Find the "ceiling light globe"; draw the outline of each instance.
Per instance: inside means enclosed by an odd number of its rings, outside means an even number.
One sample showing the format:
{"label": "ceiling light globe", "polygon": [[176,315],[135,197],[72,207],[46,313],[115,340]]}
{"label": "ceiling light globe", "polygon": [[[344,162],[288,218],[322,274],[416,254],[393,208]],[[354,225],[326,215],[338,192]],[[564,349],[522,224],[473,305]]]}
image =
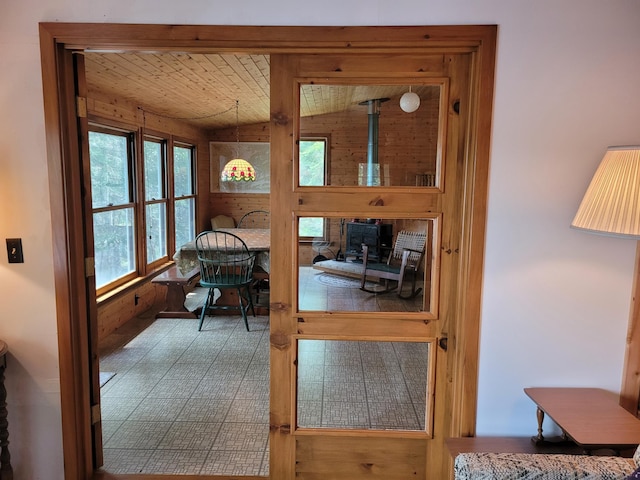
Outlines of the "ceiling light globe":
{"label": "ceiling light globe", "polygon": [[420,97],[416,93],[412,92],[406,92],[401,96],[400,101],[400,106],[403,111],[407,113],[411,113],[415,111],[419,108],[420,104]]}

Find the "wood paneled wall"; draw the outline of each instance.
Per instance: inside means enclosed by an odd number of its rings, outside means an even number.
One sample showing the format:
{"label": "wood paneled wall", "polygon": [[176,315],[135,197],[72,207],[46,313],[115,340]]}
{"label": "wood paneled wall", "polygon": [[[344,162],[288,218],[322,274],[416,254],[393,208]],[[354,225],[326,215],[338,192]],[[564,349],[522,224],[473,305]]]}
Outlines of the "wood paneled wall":
{"label": "wood paneled wall", "polygon": [[[401,110],[398,97],[380,103],[378,147],[378,159],[381,170],[388,170],[390,176],[383,180],[385,185],[400,186],[416,186],[416,175],[435,172],[438,147],[439,98],[437,86],[429,90],[429,96],[422,98],[420,109],[413,113],[406,113]],[[303,118],[301,122],[301,136],[329,135],[331,139],[329,184],[336,186],[358,186],[358,165],[367,161],[369,119],[367,105],[355,105],[347,110],[333,114]]]}
{"label": "wood paneled wall", "polygon": [[98,307],[98,341],[100,342],[105,339],[108,335],[116,331],[123,325],[131,319],[148,311],[154,309],[158,310],[162,308],[166,292],[166,287],[161,285],[154,284],[148,281],[141,283],[134,288],[127,290],[101,302]]}
{"label": "wood paneled wall", "polygon": [[211,217],[222,214],[232,217],[236,224],[244,214],[254,210],[269,210],[269,204],[270,198],[269,194],[254,194],[236,193],[232,194],[224,193],[212,193],[209,199],[210,203]]}
{"label": "wood paneled wall", "polygon": [[[210,217],[222,214],[233,218],[236,224],[244,214],[254,210],[270,210],[270,194],[230,193],[219,192],[219,167],[216,161],[211,166],[211,192],[208,197]],[[210,141],[234,142],[238,140],[242,142],[263,142],[267,143],[270,141],[269,126],[268,122],[257,124],[240,126],[237,131],[235,127],[227,129],[209,132],[208,137]]]}

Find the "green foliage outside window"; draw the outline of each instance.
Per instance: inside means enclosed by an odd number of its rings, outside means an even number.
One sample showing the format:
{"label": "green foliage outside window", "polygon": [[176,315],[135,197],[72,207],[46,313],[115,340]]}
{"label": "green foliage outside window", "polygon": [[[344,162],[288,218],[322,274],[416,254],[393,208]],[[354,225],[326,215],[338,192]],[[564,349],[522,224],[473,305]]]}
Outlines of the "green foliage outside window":
{"label": "green foliage outside window", "polygon": [[[326,157],[326,139],[319,139],[317,140],[301,140],[299,146],[299,186],[321,186],[325,185]],[[313,217],[307,217],[299,219],[299,237],[323,238],[325,225],[323,218]]]}
{"label": "green foliage outside window", "polygon": [[178,248],[188,242],[194,240],[195,222],[195,198],[187,198],[180,200],[176,200],[175,205],[175,244]]}
{"label": "green foliage outside window", "polygon": [[195,202],[194,169],[193,149],[180,146],[174,146],[174,185],[175,207],[175,243],[176,249],[195,238]]}
{"label": "green foliage outside window", "polygon": [[106,210],[93,213],[96,283],[96,287],[99,288],[117,279],[135,271],[135,230],[133,212],[131,206],[130,175],[129,140],[126,135],[116,135],[97,132],[89,132],[89,139],[92,205],[94,209],[101,208]]}
{"label": "green foliage outside window", "polygon": [[[96,288],[107,287],[111,284],[117,285],[119,280],[136,273],[139,267],[138,256],[146,256],[146,266],[169,257],[168,244],[172,234],[178,247],[195,238],[195,168],[194,149],[189,146],[175,146],[173,150],[174,158],[173,171],[167,172],[166,144],[167,140],[147,138],[143,143],[142,173],[134,171],[133,134],[113,130],[108,132],[91,130],[89,134],[91,192],[93,212]],[[174,208],[170,210],[168,206],[171,199],[167,193],[168,174],[174,174]],[[136,227],[141,219],[135,217],[144,211],[144,232],[137,232]],[[168,232],[169,215],[175,215],[175,232]],[[137,252],[140,241],[137,235],[144,235],[143,251]],[[138,187],[143,187],[143,198],[135,198]],[[147,269],[143,266],[139,274],[145,274]]]}
{"label": "green foliage outside window", "polygon": [[128,139],[126,135],[117,135],[94,132],[89,132],[91,168],[92,207],[97,208],[125,204],[131,202],[130,185],[129,179],[130,171],[128,152]]}
{"label": "green foliage outside window", "polygon": [[178,146],[174,147],[174,196],[177,198],[194,194],[193,174],[192,149]]}
{"label": "green foliage outside window", "polygon": [[157,200],[165,197],[164,192],[164,181],[163,162],[164,158],[163,151],[163,143],[155,141],[144,140],[144,155],[145,201]]}
{"label": "green foliage outside window", "polygon": [[154,203],[147,203],[145,210],[146,248],[146,262],[151,263],[167,256],[167,220],[164,167],[165,163],[164,148],[164,142],[158,141],[144,140],[144,177],[145,201]]}
{"label": "green foliage outside window", "polygon": [[326,141],[323,139],[319,140],[301,140],[299,145],[300,173],[299,182],[300,186],[323,186],[325,183],[325,153]]}

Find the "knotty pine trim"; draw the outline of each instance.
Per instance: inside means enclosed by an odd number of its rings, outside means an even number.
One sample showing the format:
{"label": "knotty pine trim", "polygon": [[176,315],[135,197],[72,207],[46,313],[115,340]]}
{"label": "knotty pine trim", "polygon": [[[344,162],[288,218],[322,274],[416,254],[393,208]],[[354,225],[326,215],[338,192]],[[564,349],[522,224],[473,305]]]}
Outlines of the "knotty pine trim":
{"label": "knotty pine trim", "polygon": [[[486,190],[491,118],[491,100],[493,96],[493,71],[497,26],[349,27],[298,27],[141,25],[42,23],[40,29],[47,149],[49,167],[54,251],[54,267],[59,340],[65,470],[65,480],[84,480],[92,478],[91,446],[82,426],[86,416],[83,404],[89,374],[82,368],[87,341],[86,332],[77,329],[86,308],[81,302],[84,285],[83,271],[70,253],[79,244],[81,229],[73,214],[81,201],[79,193],[72,188],[78,173],[74,164],[74,117],[67,112],[74,99],[68,93],[72,88],[70,68],[56,69],[65,65],[65,49],[78,49],[139,51],[144,50],[200,52],[250,51],[271,53],[338,53],[342,54],[415,52],[466,53],[474,55],[474,68],[478,68],[473,89],[479,98],[473,108],[477,114],[476,135],[470,156],[481,164],[472,192],[474,200],[469,206],[472,210],[470,227],[478,229],[469,233],[470,254],[479,255],[479,260],[466,266],[467,284],[481,285],[486,199],[481,197]],[[281,392],[272,408],[272,444],[284,455],[271,459],[272,478],[281,473],[280,479],[293,480],[290,467],[296,459],[293,438],[289,433],[291,413],[276,401],[287,393]],[[462,430],[472,425],[475,418],[473,411],[477,385],[473,367],[463,390],[459,392]],[[290,358],[290,346],[286,342],[289,327],[275,315],[271,345],[282,355],[277,364]],[[465,361],[477,362],[477,357],[464,358],[478,340],[476,331],[460,334],[472,347],[457,353],[456,371],[463,374]],[[469,322],[478,322],[480,313],[479,292],[461,299]],[[274,286],[284,292],[291,277],[286,273],[282,278],[273,278]],[[284,58],[271,68],[289,70],[293,66]],[[290,85],[274,83],[272,77],[272,87],[290,89]],[[288,378],[289,372],[273,372],[274,376]],[[285,127],[280,134],[289,135],[290,129]],[[286,225],[280,225],[282,231],[290,233]],[[274,219],[283,223],[289,219]],[[277,105],[272,113],[279,113]],[[158,479],[171,478],[158,475]]]}

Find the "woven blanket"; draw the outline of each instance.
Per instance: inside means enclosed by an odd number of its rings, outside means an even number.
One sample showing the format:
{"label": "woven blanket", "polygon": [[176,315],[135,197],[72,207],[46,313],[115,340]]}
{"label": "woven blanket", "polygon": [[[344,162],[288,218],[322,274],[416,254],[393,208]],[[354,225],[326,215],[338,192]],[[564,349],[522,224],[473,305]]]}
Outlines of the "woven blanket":
{"label": "woven blanket", "polygon": [[629,459],[618,457],[556,454],[481,453],[461,453],[456,457],[454,466],[455,480],[573,480],[577,479],[596,480],[623,480],[633,472],[633,466]]}

